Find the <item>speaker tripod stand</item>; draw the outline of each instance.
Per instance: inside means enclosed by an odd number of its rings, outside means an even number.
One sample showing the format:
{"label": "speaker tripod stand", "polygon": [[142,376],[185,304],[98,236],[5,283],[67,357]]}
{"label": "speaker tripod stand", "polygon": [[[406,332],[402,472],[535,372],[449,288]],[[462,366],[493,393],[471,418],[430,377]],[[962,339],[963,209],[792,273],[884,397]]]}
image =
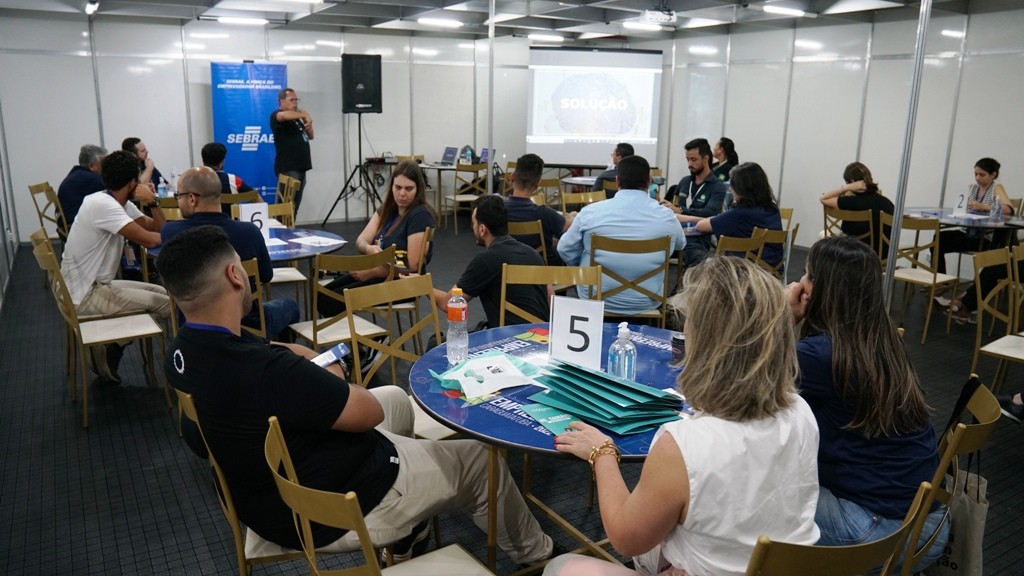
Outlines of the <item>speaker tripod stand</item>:
{"label": "speaker tripod stand", "polygon": [[[367,165],[362,152],[362,113],[357,111],[357,131],[358,163],[349,174],[330,209],[322,222],[321,227],[325,227],[329,218],[340,201],[347,197],[355,197],[357,192],[362,190],[363,195],[371,202],[374,212],[382,201],[368,172]],[[357,179],[354,184],[353,179]]]}

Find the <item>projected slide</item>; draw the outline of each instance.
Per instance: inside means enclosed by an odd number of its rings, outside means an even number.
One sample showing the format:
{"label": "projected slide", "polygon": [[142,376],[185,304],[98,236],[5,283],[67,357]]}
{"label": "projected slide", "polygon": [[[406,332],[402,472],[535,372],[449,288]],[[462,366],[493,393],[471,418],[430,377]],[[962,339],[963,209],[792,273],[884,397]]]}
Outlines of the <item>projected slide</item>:
{"label": "projected slide", "polygon": [[610,150],[619,142],[627,142],[653,163],[657,150],[658,110],[661,85],[661,52],[581,49],[531,49],[531,83],[527,137],[527,150],[541,155],[547,162],[593,164],[608,163]]}

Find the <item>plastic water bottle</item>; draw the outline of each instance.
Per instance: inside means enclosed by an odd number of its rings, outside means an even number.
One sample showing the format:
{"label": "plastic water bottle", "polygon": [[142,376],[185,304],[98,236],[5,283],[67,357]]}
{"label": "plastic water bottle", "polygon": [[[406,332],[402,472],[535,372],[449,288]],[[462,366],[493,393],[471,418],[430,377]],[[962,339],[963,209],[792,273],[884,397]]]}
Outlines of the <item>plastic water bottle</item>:
{"label": "plastic water bottle", "polygon": [[161,179],[157,186],[157,193],[158,197],[163,198],[168,197],[168,189],[167,185],[166,180]]}
{"label": "plastic water bottle", "polygon": [[447,304],[448,327],[446,347],[449,364],[454,366],[466,360],[468,353],[468,333],[467,329],[468,313],[468,305],[460,288],[453,288],[451,297]]}
{"label": "plastic water bottle", "polygon": [[636,363],[637,353],[635,345],[630,340],[630,331],[626,322],[619,323],[618,333],[618,337],[609,348],[607,367],[607,374],[629,380],[635,380],[636,374]]}
{"label": "plastic water bottle", "polygon": [[990,208],[990,220],[996,222],[1000,222],[1002,219],[1002,201],[997,197],[995,197],[993,203]]}

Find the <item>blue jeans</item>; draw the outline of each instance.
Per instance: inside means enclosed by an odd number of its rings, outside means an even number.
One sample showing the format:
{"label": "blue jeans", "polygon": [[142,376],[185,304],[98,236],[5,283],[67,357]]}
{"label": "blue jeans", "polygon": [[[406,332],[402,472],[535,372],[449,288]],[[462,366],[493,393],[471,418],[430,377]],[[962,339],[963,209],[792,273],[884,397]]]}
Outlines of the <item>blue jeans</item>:
{"label": "blue jeans", "polygon": [[[818,545],[827,546],[841,546],[858,544],[875,541],[890,535],[898,530],[902,523],[902,519],[887,519],[879,516],[853,502],[837,497],[824,487],[819,487],[819,498],[815,516],[815,521],[821,533]],[[945,512],[945,507],[940,507],[929,514],[923,526],[920,538],[914,549],[925,543],[937,529],[941,530],[940,535],[929,551],[913,571],[917,572],[936,562],[948,541],[949,533],[949,522],[942,522]],[[892,573],[899,573],[902,563],[902,557],[893,567]]]}
{"label": "blue jeans", "polygon": [[267,338],[271,340],[277,340],[280,334],[286,330],[290,324],[299,322],[299,309],[298,305],[294,300],[286,299],[273,299],[268,300],[263,303],[266,326]]}

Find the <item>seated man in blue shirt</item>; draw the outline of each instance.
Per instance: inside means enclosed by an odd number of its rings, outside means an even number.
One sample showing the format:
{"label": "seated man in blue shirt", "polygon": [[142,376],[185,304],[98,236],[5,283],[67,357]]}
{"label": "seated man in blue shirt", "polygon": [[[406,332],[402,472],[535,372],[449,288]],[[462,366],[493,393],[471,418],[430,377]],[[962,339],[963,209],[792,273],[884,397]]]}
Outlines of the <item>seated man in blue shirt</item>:
{"label": "seated man in blue shirt", "polygon": [[[508,216],[508,222],[527,222],[541,220],[548,265],[563,265],[556,250],[557,240],[568,228],[576,213],[571,213],[565,216],[547,206],[539,206],[533,202],[532,197],[537,191],[544,167],[544,161],[536,154],[526,154],[517,159],[513,182],[513,193],[505,200]],[[520,236],[512,235],[515,239],[535,249],[539,248],[540,240],[536,235]]]}
{"label": "seated man in blue shirt", "polygon": [[[224,230],[235,250],[242,260],[257,258],[260,282],[267,285],[273,277],[274,271],[262,234],[253,223],[236,221],[221,211],[221,183],[216,172],[207,166],[188,169],[179,179],[177,197],[183,220],[169,222],[162,228],[162,240],[164,244],[183,231],[203,225],[215,225]],[[299,308],[295,301],[288,299],[275,299],[263,301],[267,337],[273,341],[292,324],[299,321]],[[259,329],[259,310],[251,310],[243,319],[243,325]]]}
{"label": "seated man in blue shirt", "polygon": [[[633,155],[622,159],[618,167],[618,192],[614,198],[588,205],[581,210],[559,242],[558,251],[563,261],[570,266],[591,266],[590,256],[591,236],[596,235],[625,240],[646,240],[668,236],[672,238],[672,251],[682,250],[687,243],[681,227],[671,211],[649,197],[647,190],[650,183],[650,166],[645,158]],[[663,262],[663,254],[653,253],[634,255],[609,253],[598,256],[596,263],[627,278],[638,278]],[[657,309],[658,303],[645,295],[632,290],[626,290],[604,299],[606,311],[621,314],[635,314]],[[661,293],[664,285],[664,276],[656,275],[642,283],[645,289]],[[602,291],[607,292],[621,285],[606,275],[602,279]],[[590,298],[589,287],[576,287],[580,298]]]}
{"label": "seated man in blue shirt", "polygon": [[86,144],[81,147],[78,159],[78,165],[74,166],[58,187],[58,196],[65,220],[59,224],[68,231],[75,219],[85,197],[92,193],[106,189],[100,174],[101,163],[107,153],[106,149],[96,145]]}
{"label": "seated man in blue shirt", "polygon": [[247,184],[240,178],[233,174],[225,172],[223,168],[227,152],[226,146],[218,142],[210,142],[203,146],[201,153],[203,164],[216,172],[220,180],[222,187],[221,194],[229,194],[247,192],[254,189]]}
{"label": "seated man in blue shirt", "polygon": [[[612,162],[612,167],[598,175],[592,189],[594,191],[599,191],[603,190],[605,181],[612,181],[616,179],[618,174],[618,166],[622,158],[634,155],[634,150],[633,146],[627,143],[618,143],[611,154]],[[607,197],[611,198],[615,195],[614,191],[608,193]]]}
{"label": "seated man in blue shirt", "polygon": [[[690,174],[669,190],[662,204],[671,209],[682,224],[692,227],[701,220],[721,213],[727,190],[725,184],[716,177],[711,169],[712,151],[709,143],[704,137],[688,141],[684,146],[688,169]],[[710,234],[701,234],[688,237],[687,245],[684,251],[685,267],[692,267],[704,260],[713,248]]]}

